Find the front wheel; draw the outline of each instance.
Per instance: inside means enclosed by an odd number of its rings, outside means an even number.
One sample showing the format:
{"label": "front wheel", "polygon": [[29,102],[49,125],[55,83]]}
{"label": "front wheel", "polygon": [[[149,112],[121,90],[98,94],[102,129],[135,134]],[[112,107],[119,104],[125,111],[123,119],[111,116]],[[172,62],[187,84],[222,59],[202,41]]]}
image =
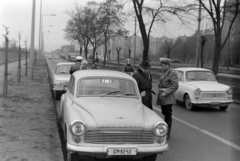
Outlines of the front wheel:
{"label": "front wheel", "polygon": [[56,100],[60,100],[60,94],[58,92],[54,91],[54,99]]}
{"label": "front wheel", "polygon": [[186,109],[190,110],[190,111],[194,110],[194,106],[191,102],[190,100],[190,96],[188,94],[185,96],[185,100],[184,101]]}
{"label": "front wheel", "polygon": [[157,154],[153,154],[155,155],[151,155],[143,158],[143,161],[155,161],[157,157]]}
{"label": "front wheel", "polygon": [[229,106],[221,106],[219,107],[221,111],[225,111],[228,107]]}

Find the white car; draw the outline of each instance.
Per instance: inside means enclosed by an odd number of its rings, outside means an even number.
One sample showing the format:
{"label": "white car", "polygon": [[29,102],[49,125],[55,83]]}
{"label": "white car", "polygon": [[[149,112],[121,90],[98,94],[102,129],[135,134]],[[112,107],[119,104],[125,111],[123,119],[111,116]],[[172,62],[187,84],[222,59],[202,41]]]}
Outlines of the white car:
{"label": "white car", "polygon": [[70,71],[71,65],[76,64],[72,62],[61,62],[57,64],[53,73],[53,87],[54,95],[55,99],[60,99],[60,97],[66,90],[67,89],[70,78],[69,69]]}
{"label": "white car", "polygon": [[220,108],[220,110],[225,110],[227,109],[229,104],[233,102],[232,98],[233,92],[232,88],[230,86],[219,83],[218,83],[214,74],[211,70],[200,68],[188,67],[184,67],[182,68],[175,68],[174,71],[176,71],[178,75],[179,83],[179,87],[177,91],[175,93],[176,100],[179,101],[184,102],[185,106],[188,110],[193,110],[196,106],[201,107],[207,107],[216,106]]}
{"label": "white car", "polygon": [[70,79],[69,86],[67,92],[62,95],[59,109],[57,109],[59,118],[66,143],[67,157],[67,161],[77,160],[81,158],[92,157],[103,159],[108,158],[114,158],[143,159],[143,161],[155,161],[158,154],[168,150],[168,145],[166,141],[166,136],[168,129],[167,125],[161,117],[152,110],[143,105],[137,83],[134,78],[122,72],[107,70],[81,70],[73,73]]}

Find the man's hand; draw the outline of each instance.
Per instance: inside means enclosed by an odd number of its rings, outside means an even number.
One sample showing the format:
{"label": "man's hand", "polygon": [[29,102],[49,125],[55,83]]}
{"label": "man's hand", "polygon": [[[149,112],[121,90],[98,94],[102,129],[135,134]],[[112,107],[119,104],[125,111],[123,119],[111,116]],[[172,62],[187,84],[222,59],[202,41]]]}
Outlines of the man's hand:
{"label": "man's hand", "polygon": [[142,92],[141,93],[142,98],[143,97],[146,96],[146,92],[144,91]]}
{"label": "man's hand", "polygon": [[163,92],[161,95],[161,97],[165,97],[166,95],[167,94]]}

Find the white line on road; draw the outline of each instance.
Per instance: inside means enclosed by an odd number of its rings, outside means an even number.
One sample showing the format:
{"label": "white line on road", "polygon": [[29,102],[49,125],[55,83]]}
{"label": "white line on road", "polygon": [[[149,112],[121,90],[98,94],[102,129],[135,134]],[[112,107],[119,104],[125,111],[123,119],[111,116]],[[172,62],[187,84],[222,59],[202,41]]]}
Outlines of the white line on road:
{"label": "white line on road", "polygon": [[[240,146],[237,145],[229,141],[214,134],[206,130],[204,130],[195,126],[184,121],[180,119],[173,116],[173,120],[174,119],[188,126],[190,126],[190,127],[195,129],[215,139],[233,148],[235,148],[235,149],[240,151]],[[161,110],[157,108],[154,107],[154,110],[156,110],[160,112],[161,112]]]}

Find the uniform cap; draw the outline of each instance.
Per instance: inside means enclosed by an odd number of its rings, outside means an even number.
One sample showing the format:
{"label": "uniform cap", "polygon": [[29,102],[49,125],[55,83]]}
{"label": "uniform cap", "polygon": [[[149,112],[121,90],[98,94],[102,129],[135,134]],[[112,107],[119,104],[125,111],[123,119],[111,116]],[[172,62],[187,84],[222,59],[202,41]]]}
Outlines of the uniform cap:
{"label": "uniform cap", "polygon": [[76,56],[76,60],[82,60],[83,59],[82,56]]}
{"label": "uniform cap", "polygon": [[171,60],[172,59],[161,57],[160,56],[159,61],[160,63],[169,64],[170,64]]}

